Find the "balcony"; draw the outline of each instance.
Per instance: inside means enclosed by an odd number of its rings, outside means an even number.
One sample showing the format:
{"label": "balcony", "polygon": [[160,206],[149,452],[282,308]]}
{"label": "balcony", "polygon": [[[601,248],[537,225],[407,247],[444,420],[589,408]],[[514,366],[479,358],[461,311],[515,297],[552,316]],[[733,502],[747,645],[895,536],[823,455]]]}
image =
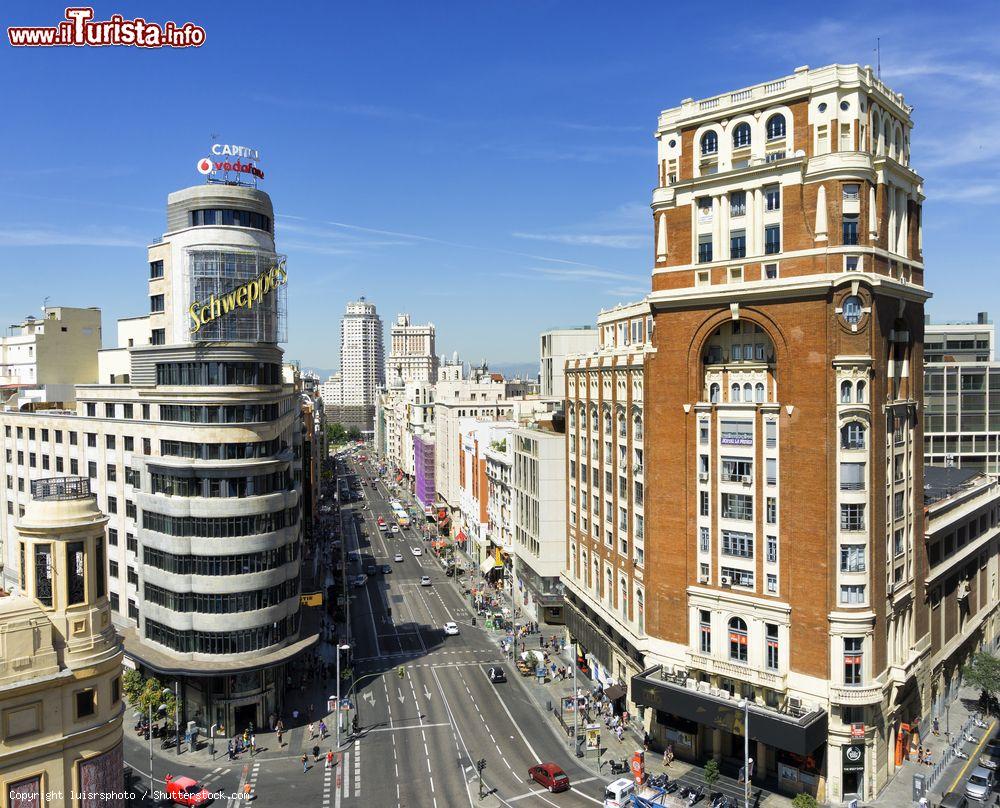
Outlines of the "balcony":
{"label": "balcony", "polygon": [[857,706],[880,704],[883,698],[883,684],[876,682],[871,684],[858,686],[830,685],[830,700],[834,703]]}
{"label": "balcony", "polygon": [[756,686],[767,687],[774,690],[781,691],[785,690],[785,675],[757,669],[744,664],[717,658],[689,651],[690,665],[695,668],[726,677],[738,681],[750,682]]}

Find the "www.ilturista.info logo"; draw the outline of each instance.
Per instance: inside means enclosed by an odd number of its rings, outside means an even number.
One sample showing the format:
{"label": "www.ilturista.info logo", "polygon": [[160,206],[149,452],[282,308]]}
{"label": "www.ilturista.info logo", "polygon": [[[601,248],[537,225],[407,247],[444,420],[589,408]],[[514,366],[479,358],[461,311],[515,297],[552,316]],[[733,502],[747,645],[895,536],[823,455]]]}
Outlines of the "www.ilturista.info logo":
{"label": "www.ilturista.info logo", "polygon": [[226,172],[247,173],[259,179],[264,179],[264,172],[251,163],[245,163],[238,161],[214,161],[206,157],[198,161],[197,165],[197,169],[201,174],[206,175],[217,172]]}

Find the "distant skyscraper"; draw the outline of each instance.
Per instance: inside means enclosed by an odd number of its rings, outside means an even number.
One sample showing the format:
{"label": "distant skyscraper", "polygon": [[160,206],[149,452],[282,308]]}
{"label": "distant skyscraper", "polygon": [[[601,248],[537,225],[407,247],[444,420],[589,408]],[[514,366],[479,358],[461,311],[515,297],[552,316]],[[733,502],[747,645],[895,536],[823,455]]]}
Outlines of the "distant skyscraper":
{"label": "distant skyscraper", "polygon": [[341,356],[342,402],[345,406],[374,406],[378,389],[385,387],[385,366],[382,322],[377,314],[375,305],[367,302],[363,296],[359,301],[348,303],[341,325]]}
{"label": "distant skyscraper", "polygon": [[411,325],[409,314],[399,314],[391,329],[390,338],[390,352],[387,364],[388,386],[393,387],[402,387],[408,382],[436,382],[438,360],[435,351],[435,327],[433,323],[422,325]]}

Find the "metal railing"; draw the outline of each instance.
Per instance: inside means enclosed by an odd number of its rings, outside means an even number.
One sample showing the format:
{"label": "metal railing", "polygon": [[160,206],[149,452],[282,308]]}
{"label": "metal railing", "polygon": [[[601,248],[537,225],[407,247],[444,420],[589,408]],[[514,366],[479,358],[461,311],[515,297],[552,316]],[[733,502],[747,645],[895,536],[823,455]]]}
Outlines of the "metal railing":
{"label": "metal railing", "polygon": [[34,500],[65,500],[85,498],[91,496],[90,481],[87,477],[75,476],[71,477],[65,477],[45,478],[31,481],[31,495]]}
{"label": "metal railing", "polygon": [[964,736],[971,731],[974,721],[973,717],[969,716],[957,734],[953,735],[954,742],[950,736],[948,745],[944,747],[940,760],[934,765],[926,780],[926,790],[931,791],[945,772],[949,765],[955,758],[956,747],[964,743]]}

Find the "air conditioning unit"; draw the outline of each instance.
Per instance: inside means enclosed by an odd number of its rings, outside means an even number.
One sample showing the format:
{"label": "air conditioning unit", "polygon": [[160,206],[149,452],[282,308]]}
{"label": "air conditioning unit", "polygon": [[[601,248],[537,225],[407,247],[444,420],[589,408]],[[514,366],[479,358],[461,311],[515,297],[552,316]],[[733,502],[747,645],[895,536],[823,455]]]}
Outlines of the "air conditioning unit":
{"label": "air conditioning unit", "polygon": [[752,485],[753,479],[751,475],[743,475],[741,479],[742,484],[746,486]]}
{"label": "air conditioning unit", "polygon": [[723,587],[730,587],[732,584],[732,579],[728,576],[721,576],[720,582]]}
{"label": "air conditioning unit", "polygon": [[787,699],[787,704],[790,709],[794,709],[796,710],[801,709],[802,704],[801,699],[794,697],[789,696]]}
{"label": "air conditioning unit", "polygon": [[707,482],[709,478],[709,473],[707,472],[699,472],[699,481],[703,482]]}
{"label": "air conditioning unit", "polygon": [[709,582],[709,576],[705,575],[699,575],[698,580],[699,584],[708,584]]}
{"label": "air conditioning unit", "polygon": [[892,582],[887,585],[887,594],[890,598],[895,593],[896,586],[895,582]]}

